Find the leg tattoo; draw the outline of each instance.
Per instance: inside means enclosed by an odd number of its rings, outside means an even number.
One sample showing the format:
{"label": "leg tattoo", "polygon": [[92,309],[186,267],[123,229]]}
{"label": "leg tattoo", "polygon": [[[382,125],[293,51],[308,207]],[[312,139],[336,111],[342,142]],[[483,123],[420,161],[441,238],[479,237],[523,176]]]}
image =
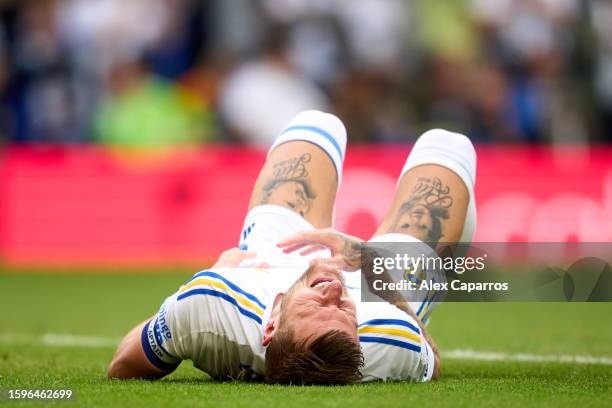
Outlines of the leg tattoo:
{"label": "leg tattoo", "polygon": [[449,209],[453,204],[453,200],[450,194],[450,188],[442,184],[441,180],[437,177],[431,178],[422,177],[419,178],[408,199],[401,205],[395,218],[390,228],[390,232],[404,233],[412,236],[430,244],[437,244],[443,235],[441,220],[445,220],[449,218]]}
{"label": "leg tattoo", "polygon": [[300,155],[300,156],[281,161],[273,165],[273,175],[265,184],[263,188],[264,193],[261,204],[282,204],[295,211],[302,216],[305,216],[311,208],[312,203],[316,196],[312,189],[308,180],[308,164],[311,160],[310,152]]}

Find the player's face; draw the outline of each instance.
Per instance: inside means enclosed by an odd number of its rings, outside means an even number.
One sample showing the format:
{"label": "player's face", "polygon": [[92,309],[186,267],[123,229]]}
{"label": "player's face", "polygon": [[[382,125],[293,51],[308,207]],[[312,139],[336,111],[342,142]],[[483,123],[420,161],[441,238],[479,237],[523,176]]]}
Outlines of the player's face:
{"label": "player's face", "polygon": [[430,211],[424,205],[418,204],[405,213],[399,218],[398,225],[399,229],[405,234],[410,235],[423,241],[426,241],[429,233],[432,229],[433,223]]}
{"label": "player's face", "polygon": [[354,303],[346,290],[342,274],[336,269],[324,264],[318,264],[309,269],[292,287],[285,295],[282,302],[282,319],[290,323],[294,329],[296,342],[310,338],[314,339],[332,330],[339,330],[348,334],[358,342],[356,310]]}

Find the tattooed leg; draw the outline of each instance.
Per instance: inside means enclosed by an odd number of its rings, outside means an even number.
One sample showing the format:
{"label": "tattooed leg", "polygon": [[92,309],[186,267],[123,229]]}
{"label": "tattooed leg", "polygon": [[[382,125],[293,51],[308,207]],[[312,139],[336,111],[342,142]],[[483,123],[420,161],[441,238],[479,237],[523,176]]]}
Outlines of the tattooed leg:
{"label": "tattooed leg", "polygon": [[336,172],[332,162],[324,151],[312,143],[301,141],[291,141],[280,145],[271,152],[261,171],[254,187],[249,205],[249,210],[259,205],[272,204],[285,207],[299,214],[317,228],[323,228],[330,227],[332,223],[332,213],[337,187]]}
{"label": "tattooed leg", "polygon": [[401,233],[409,235],[428,243],[433,244],[440,242],[459,242],[463,230],[469,199],[469,194],[465,185],[457,174],[445,167],[432,164],[426,164],[412,168],[404,174],[399,183],[392,205],[374,236],[390,233]]}

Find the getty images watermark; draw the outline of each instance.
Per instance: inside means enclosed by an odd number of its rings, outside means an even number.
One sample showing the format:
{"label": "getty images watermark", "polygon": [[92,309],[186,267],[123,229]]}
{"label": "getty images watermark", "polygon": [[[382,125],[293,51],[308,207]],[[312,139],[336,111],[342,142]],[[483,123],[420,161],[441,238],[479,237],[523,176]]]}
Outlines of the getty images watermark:
{"label": "getty images watermark", "polygon": [[488,255],[484,254],[476,257],[466,256],[450,256],[442,257],[422,254],[416,257],[403,253],[391,257],[379,256],[372,258],[372,274],[377,275],[384,275],[386,271],[403,271],[400,281],[387,281],[381,276],[373,281],[372,286],[376,291],[387,290],[408,290],[412,291],[421,290],[429,291],[434,290],[438,291],[451,289],[460,291],[489,290],[507,291],[509,286],[507,282],[463,282],[459,279],[454,279],[449,282],[439,281],[424,278],[422,271],[429,271],[444,270],[453,271],[459,276],[468,271],[485,271],[485,262]]}
{"label": "getty images watermark", "polygon": [[612,243],[571,244],[559,243],[513,243],[445,244],[429,245],[419,242],[367,243],[362,252],[362,301],[384,301],[399,294],[409,302],[424,302],[459,301],[463,302],[490,301],[612,301],[612,269],[608,258],[612,256]]}

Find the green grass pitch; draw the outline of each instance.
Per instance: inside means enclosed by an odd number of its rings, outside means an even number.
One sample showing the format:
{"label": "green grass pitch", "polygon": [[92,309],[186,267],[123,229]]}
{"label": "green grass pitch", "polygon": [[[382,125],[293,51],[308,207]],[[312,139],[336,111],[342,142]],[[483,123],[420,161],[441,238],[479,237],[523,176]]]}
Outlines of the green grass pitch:
{"label": "green grass pitch", "polygon": [[[263,384],[215,383],[185,361],[173,375],[157,382],[139,381],[110,381],[105,378],[105,369],[115,350],[109,342],[89,345],[49,344],[42,341],[44,334],[66,334],[118,339],[134,325],[155,312],[165,297],[173,292],[189,276],[174,274],[128,274],[124,275],[80,274],[63,275],[41,274],[0,274],[0,389],[71,388],[76,393],[73,401],[58,402],[56,406],[141,406],[286,407],[356,407],[493,406],[569,406],[573,407],[612,406],[612,365],[564,363],[443,359],[443,380],[429,384],[382,383],[337,387],[270,386]],[[588,355],[612,358],[612,304],[545,304],[541,303],[467,304],[447,303],[434,312],[430,328],[442,351],[469,349],[482,352],[528,353],[542,355]],[[6,406],[21,406],[12,401]],[[44,406],[35,401],[32,406]]]}

